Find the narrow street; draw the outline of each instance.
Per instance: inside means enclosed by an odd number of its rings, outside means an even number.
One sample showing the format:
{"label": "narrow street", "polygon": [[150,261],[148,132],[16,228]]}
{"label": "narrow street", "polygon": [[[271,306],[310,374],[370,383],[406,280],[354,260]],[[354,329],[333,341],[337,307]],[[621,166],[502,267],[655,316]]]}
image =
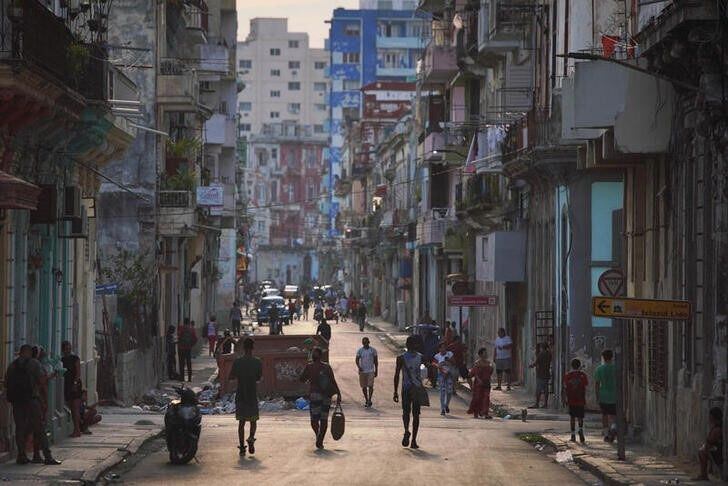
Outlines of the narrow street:
{"label": "narrow street", "polygon": [[[324,484],[410,484],[414,481],[425,481],[429,484],[583,484],[576,476],[518,438],[518,432],[530,432],[543,427],[537,423],[504,420],[476,421],[466,415],[467,403],[461,398],[454,398],[451,417],[441,419],[437,405],[424,410],[419,441],[421,449],[417,451],[401,447],[402,426],[400,407],[391,400],[395,354],[376,338],[372,340],[379,353],[381,373],[375,385],[374,408],[364,410],[353,358],[362,336],[352,322],[333,325],[330,360],[343,393],[343,405],[347,423],[345,436],[336,443],[328,435],[324,451],[316,451],[307,411],[289,411],[261,414],[255,456],[239,458],[237,454],[237,423],[232,415],[205,416],[197,461],[185,466],[170,466],[165,448],[158,448],[129,470],[118,471],[124,484],[238,484],[242,478],[255,484],[309,484],[313,479]],[[311,321],[286,327],[286,333],[312,333],[315,328]],[[431,391],[431,403],[437,404],[437,393]]]}

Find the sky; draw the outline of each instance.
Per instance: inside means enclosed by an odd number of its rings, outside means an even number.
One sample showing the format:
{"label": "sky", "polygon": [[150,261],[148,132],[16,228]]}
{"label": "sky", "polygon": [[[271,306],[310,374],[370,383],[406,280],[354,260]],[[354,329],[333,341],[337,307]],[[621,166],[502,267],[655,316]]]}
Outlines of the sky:
{"label": "sky", "polygon": [[256,17],[288,17],[289,31],[298,32],[309,32],[310,46],[323,48],[325,39],[328,35],[329,25],[323,22],[331,18],[333,10],[338,7],[351,8],[358,8],[359,0],[237,0],[238,20],[238,40],[244,40],[249,30],[249,20]]}

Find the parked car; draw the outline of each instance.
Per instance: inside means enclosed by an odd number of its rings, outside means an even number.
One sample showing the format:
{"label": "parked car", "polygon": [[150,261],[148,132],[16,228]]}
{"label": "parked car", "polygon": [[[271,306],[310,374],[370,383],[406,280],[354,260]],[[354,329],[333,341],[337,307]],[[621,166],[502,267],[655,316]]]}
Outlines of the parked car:
{"label": "parked car", "polygon": [[283,292],[283,296],[287,299],[296,299],[298,296],[299,290],[298,286],[294,285],[286,285],[284,288]]}
{"label": "parked car", "polygon": [[281,294],[280,289],[270,287],[268,288],[263,289],[261,293],[262,297],[276,296],[280,296]]}
{"label": "parked car", "polygon": [[290,317],[287,305],[285,300],[282,296],[276,295],[263,297],[259,302],[257,310],[257,321],[259,325],[263,325],[264,323],[268,323],[268,318],[270,310],[273,305],[277,305],[279,320],[288,322]]}

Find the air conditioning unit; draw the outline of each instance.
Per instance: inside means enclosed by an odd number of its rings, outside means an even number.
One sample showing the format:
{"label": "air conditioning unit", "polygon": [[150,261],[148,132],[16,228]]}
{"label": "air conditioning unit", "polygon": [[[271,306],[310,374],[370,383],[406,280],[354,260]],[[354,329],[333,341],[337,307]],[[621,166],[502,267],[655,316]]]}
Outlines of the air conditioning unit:
{"label": "air conditioning unit", "polygon": [[81,217],[81,210],[82,206],[81,201],[81,191],[79,187],[74,186],[64,187],[64,195],[63,220],[67,220]]}
{"label": "air conditioning unit", "polygon": [[64,225],[67,229],[67,233],[59,235],[60,238],[75,239],[83,239],[88,238],[89,231],[88,230],[88,219],[85,206],[82,206],[78,217],[66,218],[66,222]]}
{"label": "air conditioning unit", "polygon": [[291,73],[291,75],[296,76],[298,73],[298,71],[296,70],[292,70]]}

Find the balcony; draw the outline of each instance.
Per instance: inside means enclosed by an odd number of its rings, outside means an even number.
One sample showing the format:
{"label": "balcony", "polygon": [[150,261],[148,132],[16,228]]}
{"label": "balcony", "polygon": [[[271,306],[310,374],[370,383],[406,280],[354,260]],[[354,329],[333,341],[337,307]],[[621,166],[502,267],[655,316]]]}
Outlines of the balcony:
{"label": "balcony", "polygon": [[414,78],[416,74],[416,69],[413,67],[381,67],[377,66],[376,73],[378,77],[394,77],[407,79]]}
{"label": "balcony", "polygon": [[451,129],[443,130],[427,130],[423,143],[423,159],[427,162],[444,163],[452,165],[463,164],[465,161],[468,141],[468,137],[459,130]]}
{"label": "balcony", "polygon": [[0,2],[0,61],[12,62],[16,65],[26,65],[51,77],[87,98],[95,100],[105,100],[107,69],[105,68],[107,55],[104,49],[96,45],[78,43],[64,22],[35,0],[21,1],[22,7],[11,6],[9,1]]}
{"label": "balcony", "polygon": [[207,43],[207,37],[209,18],[209,11],[204,1],[200,0],[197,5],[186,5],[184,12],[185,26],[188,31],[193,35],[193,39],[198,43]]}
{"label": "balcony", "polygon": [[229,48],[223,45],[210,43],[206,43],[197,45],[199,61],[197,68],[201,71],[208,73],[217,74],[221,76],[232,76],[234,73],[234,67],[231,61],[231,55],[234,55]]}
{"label": "balcony", "polygon": [[193,227],[196,222],[196,213],[193,194],[191,191],[165,191],[163,190],[158,192],[159,204],[159,233],[163,236],[191,236],[194,234]]}
{"label": "balcony", "polygon": [[215,113],[205,124],[206,144],[215,145],[221,145],[227,148],[235,148],[237,139],[236,128],[236,123],[235,119],[220,113]]}
{"label": "balcony", "polygon": [[448,208],[432,208],[429,212],[425,214],[425,218],[419,220],[417,224],[417,246],[423,246],[442,245],[445,239],[448,229],[455,227],[457,220],[454,216],[452,209]]}
{"label": "balcony", "polygon": [[425,83],[440,84],[448,82],[459,71],[456,48],[448,45],[438,45],[434,39],[428,45],[425,51],[422,78]]}
{"label": "balcony", "polygon": [[468,179],[461,193],[461,197],[456,202],[457,216],[462,219],[468,215],[477,214],[483,212],[488,212],[500,206],[502,202],[502,198],[500,186],[500,176],[497,175],[484,173],[475,176]]}
{"label": "balcony", "polygon": [[158,77],[157,100],[166,110],[171,111],[196,112],[199,108],[199,101],[200,97],[197,77],[194,71],[189,71],[183,74],[165,74],[164,72]]}
{"label": "balcony", "polygon": [[517,1],[490,0],[481,4],[478,16],[478,49],[481,56],[497,58],[504,56],[508,52],[518,49],[523,45],[524,33],[524,28],[533,14],[532,9],[528,4],[519,5]]}
{"label": "balcony", "polygon": [[404,49],[422,49],[422,39],[418,37],[395,37],[377,36],[376,41],[376,47],[379,48]]}
{"label": "balcony", "polygon": [[[641,55],[646,55],[650,58],[660,57],[660,47],[677,41],[682,42],[691,42],[687,39],[694,31],[702,29],[711,30],[717,28],[719,19],[726,14],[719,14],[717,3],[705,1],[683,2],[673,1],[664,8],[659,5],[654,5],[640,7],[640,24],[642,28],[636,38],[639,44]],[[664,62],[667,58],[663,57],[657,60]],[[671,62],[678,62],[675,57]]]}

